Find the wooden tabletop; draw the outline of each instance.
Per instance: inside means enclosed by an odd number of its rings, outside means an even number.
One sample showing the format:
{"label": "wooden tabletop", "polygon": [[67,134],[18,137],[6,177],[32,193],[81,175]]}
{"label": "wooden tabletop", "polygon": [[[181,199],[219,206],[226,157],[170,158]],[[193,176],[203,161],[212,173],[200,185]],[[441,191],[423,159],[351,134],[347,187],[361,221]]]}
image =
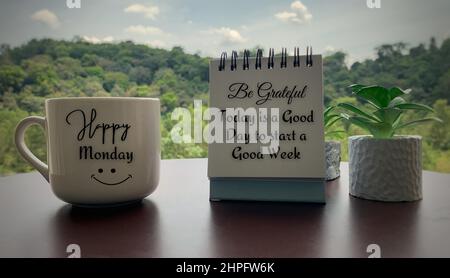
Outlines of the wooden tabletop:
{"label": "wooden tabletop", "polygon": [[73,207],[57,199],[52,193],[49,185],[37,172],[0,178],[0,257],[67,257],[66,246],[73,243],[80,245],[82,257],[367,257],[366,247],[373,243],[380,245],[382,257],[450,257],[450,175],[424,171],[423,180],[424,200],[411,203],[383,203],[358,199],[348,195],[348,163],[341,164],[342,178],[327,184],[327,205],[292,203],[230,202],[209,202],[209,184],[206,175],[207,159],[190,159],[186,160],[162,160],[160,185],[156,191],[139,205],[112,209],[85,209]]}

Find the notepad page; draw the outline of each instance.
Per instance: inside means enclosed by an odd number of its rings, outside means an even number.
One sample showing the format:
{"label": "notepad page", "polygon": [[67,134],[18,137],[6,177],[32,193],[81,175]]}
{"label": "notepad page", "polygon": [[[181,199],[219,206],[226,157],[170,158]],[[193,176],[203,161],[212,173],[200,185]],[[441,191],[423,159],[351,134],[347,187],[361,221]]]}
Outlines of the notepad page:
{"label": "notepad page", "polygon": [[219,71],[219,59],[213,59],[210,63],[210,93],[209,106],[221,109],[240,107],[244,109],[251,108],[267,108],[269,113],[271,108],[279,108],[279,150],[276,157],[266,155],[249,158],[261,151],[261,143],[210,143],[208,149],[208,174],[209,178],[220,177],[266,178],[323,178],[325,174],[324,141],[322,59],[321,55],[313,55],[313,65],[309,67],[305,65],[306,56],[300,56],[301,65],[294,68],[293,57],[287,57],[286,68],[281,68],[281,57],[274,57],[274,68],[268,68],[268,58],[261,58],[261,69],[255,69],[255,58],[249,58],[249,70],[243,70],[243,59],[237,59],[236,70],[230,71],[230,59],[226,60],[225,70]]}

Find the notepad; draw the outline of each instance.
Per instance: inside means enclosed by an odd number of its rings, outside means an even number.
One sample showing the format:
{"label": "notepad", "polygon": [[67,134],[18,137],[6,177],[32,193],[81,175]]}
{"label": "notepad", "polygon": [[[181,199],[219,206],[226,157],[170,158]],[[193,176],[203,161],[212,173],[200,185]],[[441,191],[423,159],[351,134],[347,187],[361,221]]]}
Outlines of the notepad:
{"label": "notepad", "polygon": [[[259,50],[256,57],[250,57],[247,51],[240,58],[235,51],[228,59],[224,53],[221,58],[210,60],[210,99],[209,106],[220,108],[224,122],[232,123],[223,128],[224,143],[213,142],[208,145],[208,176],[210,180],[210,200],[294,201],[324,202],[325,161],[324,146],[322,59],[321,55],[299,55],[299,50],[295,49],[293,56],[289,56],[284,48],[281,55],[274,55],[274,51],[270,49],[268,57],[263,57]],[[262,146],[268,148],[267,136],[278,139],[278,144],[269,154],[262,152]],[[271,122],[279,124],[277,132],[271,132]],[[245,126],[244,132],[236,127],[239,122]],[[227,110],[234,109],[234,114],[228,115]],[[256,128],[256,135],[251,137],[255,130],[250,127]]]}

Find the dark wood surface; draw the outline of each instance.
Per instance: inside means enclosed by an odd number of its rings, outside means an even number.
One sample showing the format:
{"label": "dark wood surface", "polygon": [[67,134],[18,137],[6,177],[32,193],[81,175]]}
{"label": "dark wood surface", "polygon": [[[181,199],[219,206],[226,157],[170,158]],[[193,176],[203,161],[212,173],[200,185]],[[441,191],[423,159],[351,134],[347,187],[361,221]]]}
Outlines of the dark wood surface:
{"label": "dark wood surface", "polygon": [[342,163],[342,178],[327,184],[327,205],[291,203],[229,202],[209,202],[208,180],[206,176],[207,161],[203,159],[162,161],[160,185],[156,191],[139,205],[112,209],[84,209],[73,207],[57,199],[52,193],[49,184],[37,173],[22,174],[0,178],[0,257],[67,257],[66,246],[72,243],[80,244],[82,257],[367,257],[366,246],[375,243],[381,246],[381,257],[450,257],[450,175],[423,171],[424,200],[411,203],[383,203],[358,199],[348,195],[348,164]]}

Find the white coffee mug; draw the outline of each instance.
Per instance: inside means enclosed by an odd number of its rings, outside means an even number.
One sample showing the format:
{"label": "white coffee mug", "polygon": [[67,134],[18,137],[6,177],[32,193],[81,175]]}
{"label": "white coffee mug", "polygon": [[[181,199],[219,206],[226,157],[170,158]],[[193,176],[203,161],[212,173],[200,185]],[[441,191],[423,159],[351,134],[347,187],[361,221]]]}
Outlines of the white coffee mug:
{"label": "white coffee mug", "polygon": [[[58,98],[46,100],[45,105],[46,117],[28,117],[22,120],[16,128],[15,143],[21,155],[49,181],[54,194],[63,201],[77,205],[108,205],[131,202],[143,199],[155,190],[159,181],[160,155],[160,103],[158,99],[146,98],[110,98],[106,97],[88,98]],[[48,166],[37,158],[29,149],[24,142],[24,135],[27,128],[34,124],[40,125],[45,129],[47,144],[47,154]]]}

